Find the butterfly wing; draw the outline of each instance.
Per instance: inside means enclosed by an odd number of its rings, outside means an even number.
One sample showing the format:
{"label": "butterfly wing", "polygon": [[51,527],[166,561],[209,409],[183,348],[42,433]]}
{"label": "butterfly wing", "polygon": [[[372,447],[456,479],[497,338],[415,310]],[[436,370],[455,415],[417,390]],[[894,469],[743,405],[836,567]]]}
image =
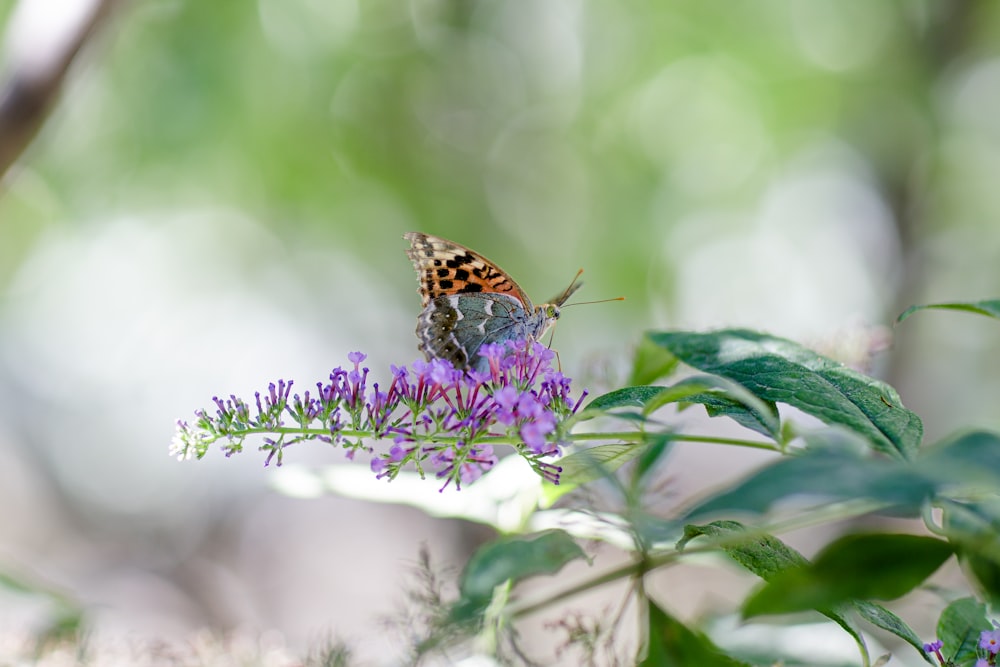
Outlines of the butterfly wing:
{"label": "butterfly wing", "polygon": [[487,369],[487,360],[476,353],[486,343],[498,343],[511,339],[537,338],[548,321],[542,313],[528,313],[513,298],[500,294],[478,293],[440,296],[431,300],[418,317],[416,332],[418,340],[418,347],[428,360],[437,358],[449,361],[455,368],[475,368],[482,371]]}
{"label": "butterfly wing", "polygon": [[410,232],[403,236],[411,244],[407,253],[417,271],[423,306],[427,306],[431,301],[441,296],[482,293],[503,294],[518,300],[527,312],[533,311],[531,301],[517,283],[495,264],[481,255],[459,244],[438,237],[417,232]]}

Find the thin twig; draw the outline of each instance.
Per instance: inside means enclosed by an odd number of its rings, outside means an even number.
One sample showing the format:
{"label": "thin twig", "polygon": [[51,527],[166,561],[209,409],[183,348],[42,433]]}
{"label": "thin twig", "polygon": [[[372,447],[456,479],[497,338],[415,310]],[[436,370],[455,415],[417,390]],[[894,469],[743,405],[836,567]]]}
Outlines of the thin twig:
{"label": "thin twig", "polygon": [[[24,63],[11,63],[11,71],[5,73],[0,89],[0,180],[35,137],[55,103],[63,87],[70,67],[83,48],[112,14],[117,5],[122,4],[125,0],[93,0],[93,6],[88,16],[83,20],[70,37],[58,45],[59,53],[44,59],[50,66],[39,67]],[[38,0],[20,0],[26,3]]]}

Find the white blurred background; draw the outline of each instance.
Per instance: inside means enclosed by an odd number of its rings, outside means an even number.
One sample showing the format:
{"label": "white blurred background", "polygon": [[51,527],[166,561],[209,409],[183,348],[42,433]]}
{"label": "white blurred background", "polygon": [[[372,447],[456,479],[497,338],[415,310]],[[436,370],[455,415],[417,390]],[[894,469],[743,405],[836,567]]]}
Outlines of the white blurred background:
{"label": "white blurred background", "polygon": [[[489,532],[462,522],[429,519],[413,509],[335,498],[296,500],[275,493],[257,452],[181,464],[166,456],[174,423],[221,394],[247,395],[280,377],[308,387],[360,348],[376,376],[415,358],[416,284],[401,235],[413,229],[441,235],[479,250],[508,270],[538,302],[559,292],[580,266],[586,268],[583,298],[628,297],[624,302],[568,310],[556,338],[565,372],[601,391],[607,381],[595,368],[625,369],[631,349],[646,328],[746,326],[793,338],[886,378],[924,419],[929,441],[969,426],[1000,428],[1000,327],[989,320],[951,313],[922,315],[891,332],[894,317],[911,303],[997,297],[1000,287],[1000,5],[990,2],[783,0],[693,3],[289,0],[225,3],[171,1],[0,0],[6,95],[0,116],[0,244],[0,572],[33,586],[57,589],[84,607],[94,637],[129,643],[186,641],[199,629],[275,634],[294,653],[337,634],[378,665],[393,657],[369,641],[383,633],[377,619],[400,605],[400,588],[423,543],[441,563],[458,565]],[[703,447],[681,449],[667,471],[679,501],[762,459]],[[0,628],[27,637],[51,612],[34,595],[0,591]],[[286,460],[312,465],[344,461],[341,452],[315,444],[289,450]],[[691,615],[722,605],[696,588],[675,602]],[[24,128],[25,117],[39,119],[38,135]],[[730,426],[698,421],[701,430]]]}

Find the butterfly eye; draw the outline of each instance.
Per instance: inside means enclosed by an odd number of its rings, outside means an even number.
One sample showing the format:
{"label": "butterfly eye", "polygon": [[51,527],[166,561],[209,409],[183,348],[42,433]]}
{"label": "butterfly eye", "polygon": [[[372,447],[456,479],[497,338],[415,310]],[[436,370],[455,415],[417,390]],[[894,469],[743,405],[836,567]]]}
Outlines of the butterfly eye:
{"label": "butterfly eye", "polygon": [[558,319],[560,316],[560,311],[558,307],[551,304],[547,304],[545,310],[546,318],[551,319]]}

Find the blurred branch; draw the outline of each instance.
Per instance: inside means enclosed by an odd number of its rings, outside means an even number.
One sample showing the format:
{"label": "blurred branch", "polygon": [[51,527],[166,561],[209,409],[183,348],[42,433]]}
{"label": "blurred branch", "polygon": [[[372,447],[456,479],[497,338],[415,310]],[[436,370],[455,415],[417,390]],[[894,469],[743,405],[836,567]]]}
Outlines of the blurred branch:
{"label": "blurred branch", "polygon": [[[924,248],[919,240],[926,235],[928,180],[933,178],[932,174],[909,168],[881,174],[886,200],[891,207],[900,245],[902,260],[899,287],[889,321],[915,303],[920,302],[926,283],[927,268]],[[986,0],[956,0],[941,6],[939,19],[926,34],[916,37],[926,48],[920,49],[929,88],[936,87],[949,68],[972,47],[976,18],[990,3]],[[913,345],[913,337],[901,337],[894,342],[894,353],[889,355],[885,378],[892,385],[904,384],[900,375],[903,368],[912,362],[912,358],[922,353],[916,349],[904,345]],[[924,145],[937,145],[940,141],[941,118],[933,116],[929,120],[929,134]],[[906,165],[923,165],[926,157],[917,151],[899,163]]]}
{"label": "blurred branch", "polygon": [[[116,5],[121,4],[124,0],[90,0],[91,6],[71,32],[56,46],[58,53],[44,54],[44,65],[39,67],[27,62],[13,62],[0,87],[0,179],[4,175],[34,138],[57,99],[73,61],[87,43],[111,15]],[[11,15],[15,15],[27,4],[39,0],[23,0]],[[11,34],[8,30],[7,41],[11,40]]]}

